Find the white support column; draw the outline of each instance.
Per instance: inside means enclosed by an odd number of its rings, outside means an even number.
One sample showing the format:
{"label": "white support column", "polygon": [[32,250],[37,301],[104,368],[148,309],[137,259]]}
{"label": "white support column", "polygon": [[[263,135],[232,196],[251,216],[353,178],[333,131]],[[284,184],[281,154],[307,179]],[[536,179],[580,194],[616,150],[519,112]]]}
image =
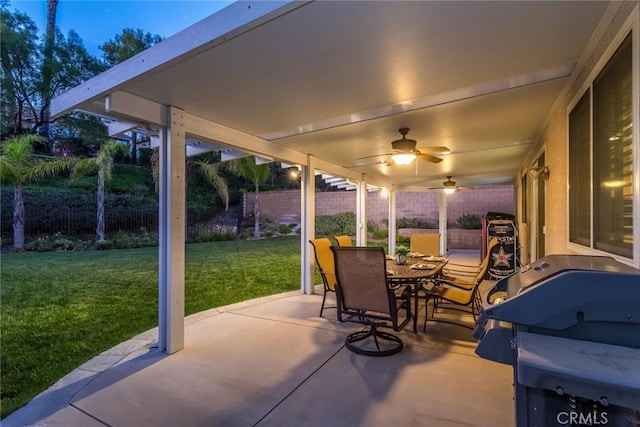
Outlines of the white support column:
{"label": "white support column", "polygon": [[363,175],[361,180],[357,183],[356,190],[357,203],[356,220],[356,246],[367,246],[367,214],[366,210],[367,202],[367,186],[365,177]]}
{"label": "white support column", "polygon": [[439,195],[439,222],[440,244],[440,255],[447,256],[448,251],[447,244],[447,201],[445,192],[440,190]]}
{"label": "white support column", "polygon": [[166,107],[165,123],[162,128],[160,140],[160,179],[159,192],[160,214],[159,237],[159,319],[158,348],[170,355],[184,348],[184,302],[185,258],[185,161],[186,150],[183,112],[175,107]]}
{"label": "white support column", "polygon": [[315,239],[315,176],[314,157],[308,154],[307,159],[307,164],[302,167],[301,196],[301,224],[302,228],[301,237],[301,289],[304,294],[314,294],[314,281],[315,261],[313,251],[308,240]]}
{"label": "white support column", "polygon": [[396,238],[397,231],[396,226],[396,218],[397,194],[394,186],[392,186],[388,194],[388,254],[395,254]]}

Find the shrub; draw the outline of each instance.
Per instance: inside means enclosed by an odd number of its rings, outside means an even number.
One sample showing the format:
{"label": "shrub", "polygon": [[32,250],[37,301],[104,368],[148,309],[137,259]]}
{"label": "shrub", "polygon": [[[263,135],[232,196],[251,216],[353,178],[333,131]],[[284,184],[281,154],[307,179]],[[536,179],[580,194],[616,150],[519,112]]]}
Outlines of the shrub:
{"label": "shrub", "polygon": [[438,227],[434,224],[429,222],[418,218],[407,218],[403,217],[396,220],[396,228],[410,228],[429,229],[433,229]]}
{"label": "shrub", "polygon": [[87,250],[92,246],[93,242],[89,240],[83,240],[79,239],[73,240],[70,238],[63,236],[59,233],[49,236],[40,237],[25,244],[25,250],[30,251],[42,252],[55,251],[70,251]]}
{"label": "shrub", "polygon": [[316,232],[316,236],[350,235],[356,235],[356,215],[351,212],[343,212],[333,215],[329,215],[317,216],[315,222]]}
{"label": "shrub", "polygon": [[478,215],[470,214],[464,214],[456,220],[456,226],[461,229],[482,229],[482,223],[481,219]]}
{"label": "shrub", "polygon": [[238,239],[234,232],[226,230],[214,230],[216,231],[204,232],[200,233],[194,238],[194,242],[202,243],[202,242],[225,241],[232,241]]}
{"label": "shrub", "polygon": [[388,237],[388,229],[379,229],[372,232],[372,238],[378,240],[387,239]]}
{"label": "shrub", "polygon": [[281,234],[290,234],[291,232],[291,228],[290,226],[285,224],[281,224],[278,228],[278,232]]}
{"label": "shrub", "polygon": [[396,245],[409,245],[410,243],[410,238],[405,236],[397,235],[396,238]]}
{"label": "shrub", "polygon": [[119,232],[111,237],[111,248],[116,249],[123,249],[138,248],[156,246],[158,245],[158,241],[157,236],[147,233],[137,235],[124,232]]}
{"label": "shrub", "polygon": [[47,237],[39,238],[33,241],[26,243],[24,247],[26,251],[46,252],[53,251],[53,242]]}

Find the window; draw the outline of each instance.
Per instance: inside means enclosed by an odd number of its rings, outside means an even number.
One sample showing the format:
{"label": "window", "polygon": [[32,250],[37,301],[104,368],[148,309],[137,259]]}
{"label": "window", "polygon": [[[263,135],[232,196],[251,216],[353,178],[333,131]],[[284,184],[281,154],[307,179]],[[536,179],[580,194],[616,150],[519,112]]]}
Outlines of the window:
{"label": "window", "polygon": [[576,105],[569,115],[569,207],[570,225],[569,230],[571,242],[583,245],[590,246],[591,236],[591,195],[590,186],[591,178],[590,155],[591,136],[590,105],[590,91],[587,91]]}
{"label": "window", "polygon": [[571,242],[629,258],[633,257],[633,200],[632,81],[632,40],[629,34],[593,82],[591,86],[569,113],[569,238]]}

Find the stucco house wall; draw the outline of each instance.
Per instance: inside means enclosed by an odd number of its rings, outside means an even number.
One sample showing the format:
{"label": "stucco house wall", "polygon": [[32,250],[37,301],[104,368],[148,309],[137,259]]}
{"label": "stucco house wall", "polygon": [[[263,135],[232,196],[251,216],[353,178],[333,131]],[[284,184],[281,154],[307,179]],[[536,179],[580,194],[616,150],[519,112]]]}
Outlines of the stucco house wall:
{"label": "stucco house wall", "polygon": [[[593,79],[595,74],[601,70],[601,63],[607,59],[611,49],[618,48],[612,44],[627,20],[633,16],[638,17],[640,1],[628,1],[618,3],[619,8],[615,13],[610,23],[603,31],[599,39],[594,41],[592,52],[579,63],[573,75],[576,77],[569,81],[566,91],[557,101],[549,116],[545,130],[532,147],[522,167],[520,176],[526,173],[541,152],[545,151],[545,162],[550,170],[550,177],[546,182],[545,218],[546,216],[545,254],[572,253],[568,246],[568,121],[569,107],[576,97],[584,93],[585,88]],[[518,217],[520,227],[519,234],[523,248],[523,261],[528,262],[532,230],[529,225],[523,222],[524,211],[519,210]],[[531,179],[529,179],[527,188],[522,188],[520,179],[517,185],[517,206],[522,206],[522,198],[527,196],[527,216],[531,219],[535,208],[532,203]]]}

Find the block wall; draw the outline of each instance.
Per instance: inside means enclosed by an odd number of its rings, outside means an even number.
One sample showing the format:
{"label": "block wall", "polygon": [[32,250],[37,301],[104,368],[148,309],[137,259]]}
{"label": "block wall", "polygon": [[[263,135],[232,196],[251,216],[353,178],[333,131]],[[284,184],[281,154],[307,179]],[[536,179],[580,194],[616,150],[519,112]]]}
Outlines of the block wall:
{"label": "block wall", "polygon": [[[515,214],[514,188],[510,186],[498,186],[498,187],[462,190],[447,196],[447,213],[449,224],[454,224],[457,218],[465,214],[474,214],[481,217],[491,211]],[[301,205],[299,190],[260,192],[261,218],[284,223],[299,222]],[[396,200],[397,218],[417,218],[429,221],[437,224],[439,215],[438,200],[440,195],[436,192],[398,192]],[[343,212],[356,212],[356,191],[340,191],[316,193],[316,215],[331,215]],[[388,200],[382,196],[382,192],[369,192],[367,200],[367,218],[379,224],[388,217]],[[244,215],[253,212],[254,200],[254,193],[245,193],[244,198]]]}

